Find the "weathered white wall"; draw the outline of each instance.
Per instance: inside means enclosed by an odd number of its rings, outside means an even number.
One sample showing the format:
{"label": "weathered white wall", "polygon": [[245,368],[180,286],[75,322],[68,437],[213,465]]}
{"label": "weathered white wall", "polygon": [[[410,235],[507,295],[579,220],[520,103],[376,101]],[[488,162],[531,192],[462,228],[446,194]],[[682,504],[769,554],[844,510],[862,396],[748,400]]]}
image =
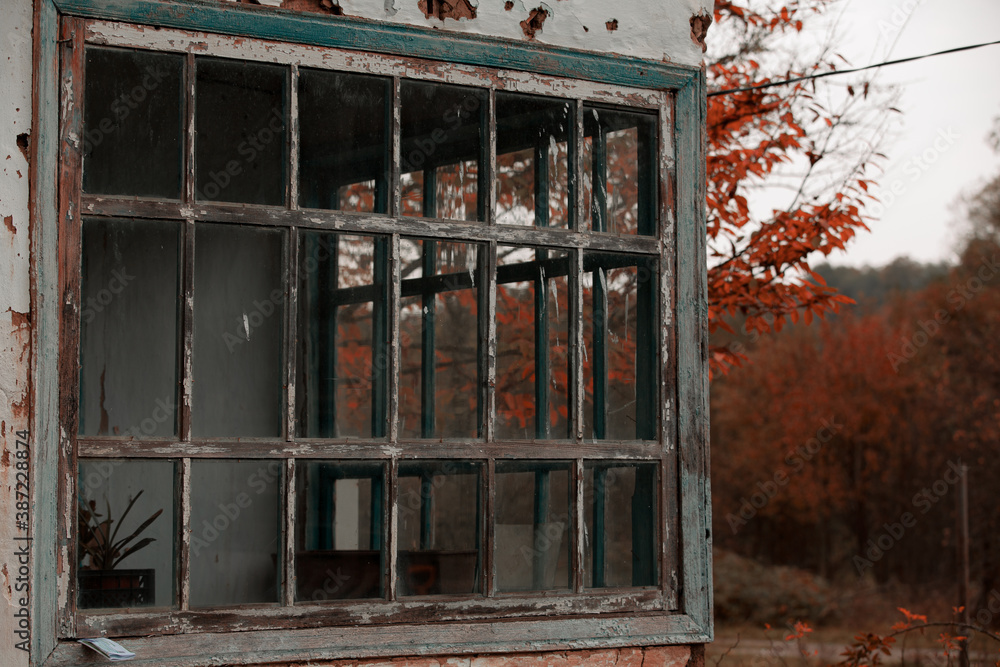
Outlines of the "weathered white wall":
{"label": "weathered white wall", "polygon": [[[710,16],[714,5],[713,0],[627,0],[623,2],[606,2],[599,0],[513,0],[511,10],[505,9],[507,0],[468,0],[469,4],[476,7],[476,19],[427,19],[418,5],[418,0],[338,0],[345,15],[483,35],[498,36],[522,41],[528,39],[521,25],[535,9],[541,8],[548,12],[540,30],[535,33],[534,40],[540,43],[592,51],[616,53],[655,60],[663,60],[679,64],[696,65],[702,61],[702,50],[691,38],[690,18],[697,14]],[[617,28],[609,31],[607,23],[617,21]],[[274,4],[278,0],[260,0],[261,4]],[[463,0],[444,0],[459,5]]]}
{"label": "weathered white wall", "polygon": [[31,44],[32,0],[3,0],[0,23],[0,50],[3,60],[0,70],[0,592],[0,664],[12,667],[28,664],[28,654],[14,647],[21,639],[15,635],[19,620],[15,615],[21,608],[21,598],[27,598],[24,581],[18,582],[20,564],[15,552],[26,542],[17,542],[14,538],[27,536],[27,531],[16,528],[16,496],[17,451],[16,432],[29,428],[28,380],[30,335],[29,296],[29,165],[25,150],[18,146],[18,136],[23,134],[22,143],[29,137],[31,121]]}

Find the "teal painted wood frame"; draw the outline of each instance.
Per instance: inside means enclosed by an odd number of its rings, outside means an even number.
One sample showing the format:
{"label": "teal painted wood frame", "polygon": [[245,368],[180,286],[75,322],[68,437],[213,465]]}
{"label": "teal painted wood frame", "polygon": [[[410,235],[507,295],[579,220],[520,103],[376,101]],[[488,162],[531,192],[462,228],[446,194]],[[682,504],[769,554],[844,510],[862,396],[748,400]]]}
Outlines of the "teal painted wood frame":
{"label": "teal painted wood frame", "polygon": [[[663,408],[665,429],[676,429],[678,487],[663,483],[664,507],[677,509],[680,536],[667,532],[664,539],[681,541],[678,613],[664,615],[523,620],[496,624],[486,640],[478,624],[398,625],[392,627],[332,628],[153,637],[128,642],[148,664],[201,665],[211,653],[226,653],[231,663],[372,656],[527,651],[708,642],[713,636],[708,434],[707,313],[705,226],[705,78],[699,69],[646,60],[339,17],[301,14],[265,8],[197,0],[37,0],[35,4],[32,169],[32,421],[33,545],[31,665],[76,665],[85,649],[57,638],[75,636],[72,620],[63,614],[60,596],[70,589],[68,572],[59,572],[59,563],[69,561],[69,535],[59,533],[60,458],[67,443],[59,434],[59,371],[60,312],[67,307],[60,293],[59,213],[57,203],[60,142],[59,16],[101,19],[431,59],[476,66],[499,67],[603,83],[671,91],[674,96],[675,191],[674,238],[664,241],[677,249],[677,258],[663,262],[663,290],[673,293],[675,337],[667,346],[677,384]],[[279,635],[283,649],[273,649]]]}

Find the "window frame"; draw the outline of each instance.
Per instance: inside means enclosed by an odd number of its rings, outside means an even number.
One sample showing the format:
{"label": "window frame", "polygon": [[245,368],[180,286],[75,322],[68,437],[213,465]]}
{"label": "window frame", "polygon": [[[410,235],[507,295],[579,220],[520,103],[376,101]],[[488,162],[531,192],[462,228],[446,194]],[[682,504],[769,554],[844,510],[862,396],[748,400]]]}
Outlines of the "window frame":
{"label": "window frame", "polygon": [[[490,311],[495,311],[495,268],[497,243],[574,249],[578,272],[584,250],[656,253],[660,266],[660,323],[670,333],[659,342],[661,398],[656,442],[584,441],[579,407],[572,440],[494,444],[489,419],[484,440],[457,450],[453,443],[415,442],[421,458],[485,458],[506,455],[535,459],[575,460],[574,477],[582,480],[584,458],[660,460],[660,575],[657,589],[605,589],[584,593],[580,581],[570,595],[535,592],[447,600],[443,598],[333,603],[288,607],[171,612],[87,613],[73,610],[74,576],[47,583],[36,573],[37,601],[58,618],[58,630],[34,640],[58,648],[54,660],[75,650],[59,640],[108,632],[118,637],[161,633],[163,624],[176,634],[137,640],[163,656],[200,655],[183,652],[239,624],[242,631],[226,636],[234,651],[256,651],[260,662],[274,661],[278,654],[267,648],[269,631],[280,631],[300,651],[280,654],[280,659],[404,655],[441,652],[487,652],[646,644],[700,643],[711,639],[706,403],[703,183],[704,78],[700,70],[499,40],[446,35],[449,46],[478,65],[427,60],[441,51],[440,32],[343,19],[346,31],[330,31],[327,17],[175,0],[66,0],[39,9],[46,30],[39,59],[61,52],[62,71],[39,86],[53,100],[53,83],[62,93],[63,124],[49,113],[37,123],[58,128],[58,138],[40,151],[48,168],[59,169],[59,214],[41,215],[43,236],[58,228],[59,254],[43,252],[58,268],[58,290],[69,306],[60,309],[56,350],[75,350],[79,320],[79,217],[97,212],[122,217],[179,218],[191,229],[197,220],[252,223],[251,214],[279,224],[349,232],[390,234],[397,249],[401,226],[390,217],[399,209],[399,131],[393,132],[393,170],[389,216],[298,209],[296,155],[292,152],[286,207],[253,207],[193,202],[193,178],[177,207],[125,197],[102,197],[79,194],[80,147],[73,134],[81,128],[83,44],[89,43],[188,53],[188,69],[193,68],[192,44],[211,43],[206,54],[299,65],[318,57],[325,69],[395,76],[394,99],[401,76],[576,99],[578,129],[584,102],[659,109],[659,235],[644,237],[494,225],[495,188],[486,189],[486,221],[465,223],[406,218],[407,237],[453,238],[490,244]],[[58,549],[35,560],[37,569],[49,560],[63,573],[73,572],[72,515],[77,454],[120,457],[119,438],[75,444],[76,355],[62,353],[54,387],[51,369],[35,365],[41,385],[60,394],[54,417],[62,427],[57,447],[41,448],[44,457],[34,471],[59,469],[54,527],[65,537]],[[393,469],[398,461],[396,420],[391,418],[389,439],[358,449],[358,440],[298,442],[303,458],[385,459]],[[203,442],[195,455],[183,430],[178,441],[133,441],[135,457],[213,457],[212,442]],[[216,445],[240,446],[242,455],[264,454],[285,460],[286,474],[295,466],[288,454],[245,439]],[[360,66],[343,47],[362,48],[376,39],[383,54],[367,54]],[[505,618],[492,640],[478,636],[476,622]],[[494,183],[495,135],[488,132],[486,182]],[[390,366],[399,365],[398,325],[393,325]],[[495,411],[493,391],[485,390],[484,414]],[[582,483],[577,483],[577,524],[582,523]],[[286,521],[294,521],[294,491],[286,504]],[[181,486],[189,480],[190,458],[181,465]],[[159,25],[152,41],[138,23]],[[427,607],[426,617],[441,624],[413,622]],[[61,39],[56,42],[52,23],[61,21]],[[419,646],[403,640],[408,633],[421,638]],[[411,43],[384,44],[402,34]],[[521,65],[524,69],[497,68],[512,60]],[[288,415],[295,414],[294,395],[288,398]],[[394,562],[387,576],[395,581]]]}

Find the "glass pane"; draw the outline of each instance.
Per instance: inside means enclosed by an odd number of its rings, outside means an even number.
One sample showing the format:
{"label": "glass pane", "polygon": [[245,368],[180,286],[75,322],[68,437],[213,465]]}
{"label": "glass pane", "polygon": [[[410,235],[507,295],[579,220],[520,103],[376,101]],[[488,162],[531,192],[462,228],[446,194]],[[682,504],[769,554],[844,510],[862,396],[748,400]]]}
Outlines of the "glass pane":
{"label": "glass pane", "polygon": [[657,188],[658,134],[656,130],[657,115],[650,113],[627,112],[585,107],[584,114],[584,228],[594,231],[621,234],[655,235],[658,203]]}
{"label": "glass pane", "polygon": [[286,103],[287,71],[286,67],[208,58],[197,58],[196,114],[196,198],[201,201],[215,201],[273,205],[282,205],[285,196],[286,138]]}
{"label": "glass pane", "polygon": [[298,509],[296,549],[296,599],[300,602],[315,602],[331,599],[380,598],[382,589],[383,499],[383,465],[373,462],[309,461],[299,463],[296,474]]}
{"label": "glass pane", "polygon": [[303,232],[300,237],[298,311],[298,381],[296,387],[299,433],[303,437],[383,437],[385,433],[386,378],[387,360],[386,287],[388,248],[387,240],[320,232]]}
{"label": "glass pane", "polygon": [[586,526],[585,543],[584,581],[587,588],[642,586],[655,586],[658,582],[658,560],[657,463],[624,464],[609,462],[587,462],[585,466],[584,487],[584,506]]}
{"label": "glass pane", "polygon": [[195,459],[191,464],[191,516],[190,575],[191,607],[199,607],[256,603],[279,602],[279,563],[282,550],[280,523],[280,502],[283,460],[256,460],[252,461]]}
{"label": "glass pane", "polygon": [[400,595],[466,594],[479,592],[480,494],[480,464],[461,461],[404,461],[399,464],[398,514],[399,536],[398,587]]}
{"label": "glass pane", "polygon": [[391,80],[374,77],[317,70],[302,69],[299,80],[300,165],[300,205],[304,207],[380,213],[387,213],[388,175],[387,104]]}
{"label": "glass pane", "polygon": [[572,102],[517,94],[498,92],[496,96],[497,136],[497,190],[496,217],[497,223],[545,227],[567,227],[569,204],[568,181],[568,145],[571,111],[575,106]]}
{"label": "glass pane", "polygon": [[399,317],[401,342],[400,415],[400,436],[406,438],[477,438],[481,421],[479,403],[479,361],[481,334],[478,318],[480,291],[479,246],[471,244],[408,240],[403,239],[400,244],[402,282]]}
{"label": "glass pane", "polygon": [[86,50],[83,159],[83,191],[94,194],[142,196],[180,199],[182,183],[182,76],[184,56],[88,46]]}
{"label": "glass pane", "polygon": [[82,245],[79,434],[90,436],[125,436],[137,438],[172,437],[176,432],[180,226],[174,222],[100,219],[84,219],[82,233]]}
{"label": "glass pane", "polygon": [[81,460],[79,464],[77,545],[78,551],[78,608],[169,607],[175,604],[175,463],[167,460]]}
{"label": "glass pane", "polygon": [[[568,253],[554,250],[498,246],[497,302],[497,337],[498,341],[496,391],[497,410],[496,435],[498,439],[541,439],[569,437],[568,392],[569,363],[568,350],[569,297],[568,292]],[[537,405],[547,406],[539,411]]]}
{"label": "glass pane", "polygon": [[198,224],[195,231],[194,324],[192,429],[195,435],[204,437],[277,436],[281,433],[283,407],[282,334],[285,292],[282,277],[282,257],[283,235],[282,231],[213,224]]}
{"label": "glass pane", "polygon": [[486,92],[478,89],[410,81],[404,81],[401,86],[401,122],[402,148],[401,163],[404,215],[457,220],[483,220],[479,198],[482,151],[482,118],[487,105]]}
{"label": "glass pane", "polygon": [[584,404],[585,438],[619,440],[654,439],[656,430],[658,285],[655,259],[602,253],[585,253],[582,281],[584,304]]}
{"label": "glass pane", "polygon": [[570,464],[559,462],[498,462],[496,464],[496,555],[497,589],[504,592],[513,591],[565,589],[571,587],[570,570],[570,499],[571,487]]}

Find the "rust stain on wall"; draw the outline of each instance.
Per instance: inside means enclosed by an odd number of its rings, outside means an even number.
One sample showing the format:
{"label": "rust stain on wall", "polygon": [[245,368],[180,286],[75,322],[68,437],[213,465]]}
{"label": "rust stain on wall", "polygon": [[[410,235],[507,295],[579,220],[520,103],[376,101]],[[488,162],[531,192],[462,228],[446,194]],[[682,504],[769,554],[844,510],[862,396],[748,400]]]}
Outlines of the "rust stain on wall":
{"label": "rust stain on wall", "polygon": [[12,325],[15,329],[19,329],[27,327],[30,327],[30,313],[22,313],[9,308],[7,312],[10,312]]}
{"label": "rust stain on wall", "polygon": [[7,215],[9,216],[4,216],[3,221],[5,226],[11,234],[16,235],[17,231],[16,227],[13,224],[13,215]]}
{"label": "rust stain on wall", "polygon": [[619,24],[617,19],[612,19],[606,22],[606,27],[609,32],[617,31]]}
{"label": "rust stain on wall", "polygon": [[476,18],[477,12],[476,8],[467,0],[418,0],[418,6],[427,18],[436,18],[443,21],[447,18],[458,20],[465,18],[470,20]]}
{"label": "rust stain on wall", "polygon": [[511,0],[506,0],[504,5],[504,9],[507,11],[511,11],[514,7],[514,2]]}
{"label": "rust stain on wall", "polygon": [[15,419],[27,419],[28,415],[27,406],[27,397],[25,397],[19,402],[11,402],[11,411]]}
{"label": "rust stain on wall", "polygon": [[520,25],[524,33],[529,39],[533,39],[538,31],[541,31],[544,23],[550,13],[542,7],[539,7],[530,11],[528,18],[520,23]]}
{"label": "rust stain on wall", "polygon": [[713,21],[713,17],[709,14],[696,14],[690,18],[691,32],[691,38],[701,49],[703,53],[707,51],[707,46],[705,40],[709,27]]}

